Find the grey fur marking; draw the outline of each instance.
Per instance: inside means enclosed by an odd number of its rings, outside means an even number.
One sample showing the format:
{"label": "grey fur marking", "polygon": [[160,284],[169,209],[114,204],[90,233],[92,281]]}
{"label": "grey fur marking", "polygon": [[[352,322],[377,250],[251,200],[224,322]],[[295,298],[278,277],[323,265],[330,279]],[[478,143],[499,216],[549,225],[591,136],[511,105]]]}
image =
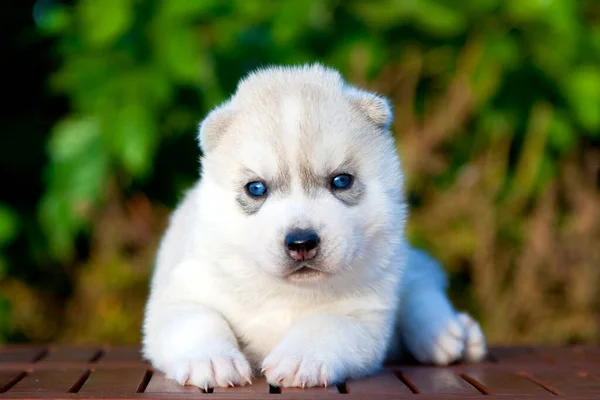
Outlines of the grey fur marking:
{"label": "grey fur marking", "polygon": [[[236,196],[236,200],[246,215],[252,215],[259,211],[261,207],[268,198],[274,194],[282,195],[287,194],[291,191],[290,184],[290,172],[286,165],[282,165],[281,161],[278,157],[279,163],[278,173],[275,179],[269,180],[262,178],[248,168],[243,167],[239,179],[235,183],[240,193]],[[246,185],[254,181],[261,181],[265,183],[267,187],[267,194],[261,197],[251,197],[246,191]]]}
{"label": "grey fur marking", "polygon": [[[329,191],[347,206],[355,206],[359,204],[363,198],[366,190],[365,186],[355,175],[356,167],[353,159],[349,157],[346,161],[336,168],[334,172],[324,171],[325,175],[320,175],[309,165],[307,152],[303,152],[299,165],[299,173],[302,186],[306,194],[311,197],[316,197],[319,191],[324,189]],[[332,188],[332,179],[339,174],[348,174],[352,175],[354,180],[352,186],[347,189],[337,189]]]}
{"label": "grey fur marking", "polygon": [[262,205],[265,201],[267,196],[256,199],[252,198],[246,193],[244,188],[244,192],[239,194],[236,198],[236,200],[241,207],[242,211],[247,215],[252,215],[259,211]]}
{"label": "grey fur marking", "polygon": [[355,206],[359,204],[363,198],[365,193],[365,185],[361,182],[355,179],[355,180],[350,188],[345,190],[332,190],[333,195],[341,201],[348,206]]}

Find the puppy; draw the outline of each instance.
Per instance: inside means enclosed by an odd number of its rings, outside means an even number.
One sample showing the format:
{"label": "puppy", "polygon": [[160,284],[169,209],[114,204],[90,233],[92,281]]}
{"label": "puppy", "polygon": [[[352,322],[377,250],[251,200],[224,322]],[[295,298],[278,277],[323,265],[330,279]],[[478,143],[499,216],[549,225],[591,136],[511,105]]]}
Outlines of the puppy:
{"label": "puppy", "polygon": [[199,141],[203,154],[201,179],[188,193],[174,212],[158,252],[143,328],[143,352],[153,365],[178,382],[203,388],[249,384],[253,375],[264,373],[269,383],[289,387],[324,386],[376,372],[384,361],[397,358],[405,348],[420,362],[444,365],[457,360],[479,361],[486,353],[485,339],[479,325],[467,314],[455,312],[445,293],[446,276],[436,261],[407,245],[404,231],[407,212],[403,190],[403,173],[390,129],[393,114],[386,99],[345,83],[339,73],[317,64],[295,67],[271,67],[254,72],[241,81],[231,99],[209,113],[199,128]]}

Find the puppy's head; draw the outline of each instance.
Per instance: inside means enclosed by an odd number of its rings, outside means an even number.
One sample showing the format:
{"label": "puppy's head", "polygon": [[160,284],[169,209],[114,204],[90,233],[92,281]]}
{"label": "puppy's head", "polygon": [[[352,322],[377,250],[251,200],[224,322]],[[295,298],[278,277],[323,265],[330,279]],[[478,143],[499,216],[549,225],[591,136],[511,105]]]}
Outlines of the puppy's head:
{"label": "puppy's head", "polygon": [[389,132],[392,114],[386,99],[347,85],[337,72],[317,65],[291,68],[269,68],[253,73],[240,83],[234,96],[227,102],[211,112],[201,124],[199,138],[204,155],[200,207],[204,223],[223,258],[222,269],[233,268],[241,275],[265,274],[287,282],[309,284],[339,277],[354,277],[363,280],[387,262],[403,233],[404,215],[401,171],[393,140]]}

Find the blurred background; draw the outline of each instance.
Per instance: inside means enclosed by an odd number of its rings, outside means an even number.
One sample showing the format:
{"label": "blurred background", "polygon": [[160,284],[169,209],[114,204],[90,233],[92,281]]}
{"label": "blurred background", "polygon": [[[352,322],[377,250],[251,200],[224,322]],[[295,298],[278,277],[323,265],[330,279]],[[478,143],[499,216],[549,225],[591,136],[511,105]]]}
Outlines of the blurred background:
{"label": "blurred background", "polygon": [[140,338],[140,325],[155,249],[171,210],[199,173],[196,127],[207,111],[230,95],[241,77],[258,66],[319,61],[339,69],[349,81],[388,96],[396,107],[394,130],[407,174],[407,192],[412,210],[408,231],[411,242],[441,259],[451,275],[451,296],[459,307],[470,311],[481,320],[490,342],[502,344],[596,342],[600,339],[600,6],[599,0],[422,0],[332,1],[186,0],[25,0],[3,4],[1,36],[5,41],[2,65],[6,98],[0,112],[0,167],[2,171],[0,206],[0,342],[136,343]]}

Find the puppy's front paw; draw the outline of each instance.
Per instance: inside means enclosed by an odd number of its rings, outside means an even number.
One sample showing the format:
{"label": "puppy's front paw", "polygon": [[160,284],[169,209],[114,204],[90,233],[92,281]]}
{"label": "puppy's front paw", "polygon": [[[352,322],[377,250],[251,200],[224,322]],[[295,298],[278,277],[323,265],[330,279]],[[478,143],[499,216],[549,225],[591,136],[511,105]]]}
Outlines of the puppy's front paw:
{"label": "puppy's front paw", "polygon": [[464,359],[469,362],[478,362],[484,359],[487,353],[487,343],[483,332],[478,322],[473,319],[468,313],[459,313],[458,318],[465,330],[465,340]]}
{"label": "puppy's front paw", "polygon": [[462,324],[456,319],[450,319],[440,324],[432,325],[429,330],[422,331],[420,337],[413,338],[412,350],[413,354],[417,360],[423,363],[433,363],[437,365],[446,365],[460,358],[463,352],[465,333]]}
{"label": "puppy's front paw", "polygon": [[319,349],[307,338],[302,342],[295,343],[291,340],[285,340],[272,351],[263,362],[263,371],[268,382],[273,385],[287,387],[304,387],[327,386],[341,382],[344,378],[343,367],[340,360],[336,360],[336,355],[324,348]]}
{"label": "puppy's front paw", "polygon": [[206,390],[210,388],[251,384],[251,378],[252,374],[250,365],[241,352],[234,346],[229,343],[210,343],[198,347],[187,355],[176,359],[170,362],[164,370],[168,378],[176,380],[179,384],[186,385],[194,385]]}
{"label": "puppy's front paw", "polygon": [[430,321],[427,326],[412,327],[410,334],[406,336],[408,345],[413,355],[419,362],[440,365],[446,365],[462,359],[473,362],[480,361],[486,354],[486,345],[484,335],[478,323],[465,313],[460,313],[450,318],[440,321]]}

